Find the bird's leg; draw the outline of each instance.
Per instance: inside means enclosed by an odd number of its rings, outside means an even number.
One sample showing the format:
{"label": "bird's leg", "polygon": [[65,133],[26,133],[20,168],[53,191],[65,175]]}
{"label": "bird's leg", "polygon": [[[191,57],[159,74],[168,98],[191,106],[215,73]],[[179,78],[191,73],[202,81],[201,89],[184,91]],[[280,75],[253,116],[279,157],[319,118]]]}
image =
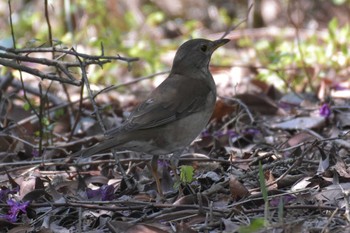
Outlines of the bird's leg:
{"label": "bird's leg", "polygon": [[170,160],[170,166],[172,171],[173,171],[175,178],[175,183],[174,187],[178,187],[179,194],[183,194],[183,191],[181,187],[181,181],[180,177],[177,173],[177,169],[179,162],[180,155],[182,154],[182,151],[175,151],[171,157]]}
{"label": "bird's leg", "polygon": [[158,157],[160,156],[156,155],[154,155],[152,156],[151,165],[151,171],[154,178],[156,182],[157,190],[160,196],[163,197],[163,193],[160,181],[158,174]]}
{"label": "bird's leg", "polygon": [[114,155],[115,162],[118,168],[121,173],[124,180],[127,186],[128,191],[129,190],[133,190],[131,189],[133,188],[125,171],[120,162],[119,157],[115,150],[116,149],[112,149],[113,157]]}
{"label": "bird's leg", "polygon": [[179,161],[180,156],[182,153],[182,151],[175,151],[171,157],[170,160],[170,166],[172,171],[173,171],[175,178],[175,179],[178,183],[179,180],[180,182],[179,177],[177,173],[177,169]]}

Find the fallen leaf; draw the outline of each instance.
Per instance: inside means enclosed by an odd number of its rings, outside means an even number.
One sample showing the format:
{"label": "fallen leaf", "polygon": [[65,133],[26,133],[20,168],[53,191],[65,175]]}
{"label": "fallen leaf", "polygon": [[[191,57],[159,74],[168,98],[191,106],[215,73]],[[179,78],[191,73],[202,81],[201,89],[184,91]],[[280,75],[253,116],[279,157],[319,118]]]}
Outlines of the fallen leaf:
{"label": "fallen leaf", "polygon": [[320,128],[324,126],[326,121],[324,117],[299,117],[293,119],[278,123],[275,123],[271,125],[271,128],[278,129],[292,130],[303,129],[315,129]]}
{"label": "fallen leaf", "polygon": [[236,201],[236,200],[240,200],[241,198],[246,197],[250,194],[248,190],[235,176],[231,175],[229,178],[229,186],[232,199]]}

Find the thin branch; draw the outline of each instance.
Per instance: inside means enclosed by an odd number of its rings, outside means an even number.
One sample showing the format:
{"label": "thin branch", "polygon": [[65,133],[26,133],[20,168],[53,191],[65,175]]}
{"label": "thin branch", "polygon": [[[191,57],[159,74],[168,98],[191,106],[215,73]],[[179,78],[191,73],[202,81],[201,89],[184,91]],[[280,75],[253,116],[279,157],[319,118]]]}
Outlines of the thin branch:
{"label": "thin branch", "polygon": [[0,59],[0,64],[7,67],[10,67],[14,69],[28,73],[39,77],[43,79],[55,80],[56,81],[67,83],[78,86],[80,85],[80,81],[75,80],[63,79],[60,77],[54,74],[50,73],[44,73],[38,70],[39,69],[34,69],[14,62],[2,59]]}
{"label": "thin branch", "polygon": [[42,157],[43,141],[44,122],[43,117],[44,119],[44,101],[45,103],[44,97],[42,91],[42,86],[40,82],[39,81],[38,88],[39,86],[40,97],[39,114],[38,116],[39,120],[39,157]]}
{"label": "thin branch", "polygon": [[48,8],[48,2],[49,1],[45,0],[45,16],[48,28],[48,31],[49,43],[51,47],[53,46],[52,39],[52,33],[50,21],[49,17]]}
{"label": "thin branch", "polygon": [[13,46],[16,50],[16,45],[14,33],[13,24],[12,17],[12,13],[11,0],[8,0],[9,13],[9,17],[10,23],[11,33],[13,45]]}
{"label": "thin branch", "polygon": [[251,4],[248,9],[247,13],[247,17],[242,20],[242,21],[235,25],[233,25],[227,29],[223,35],[222,35],[220,39],[222,39],[226,37],[229,33],[239,27],[242,23],[246,22],[250,13],[250,12],[252,9],[254,5],[255,4]]}
{"label": "thin branch", "polygon": [[41,52],[45,53],[47,52],[51,53],[52,52],[56,52],[63,53],[69,55],[78,56],[85,59],[90,60],[99,60],[103,59],[114,60],[119,60],[127,62],[134,62],[139,60],[139,58],[133,58],[121,57],[118,53],[116,56],[90,55],[82,53],[77,52],[74,50],[69,49],[65,48],[48,47],[30,48],[17,49],[2,47],[4,46],[0,46],[0,50],[4,50],[5,52],[17,54],[26,53],[36,53]]}
{"label": "thin branch", "polygon": [[[75,57],[75,58],[79,57],[84,59],[84,64],[87,65],[96,64],[101,66],[114,60],[120,60],[125,61],[129,63],[138,60],[138,58],[128,58],[120,57],[119,55],[115,56],[95,56],[77,52],[73,49],[57,49],[53,47],[49,48],[21,49],[8,49],[1,46],[0,45],[0,49],[5,51],[4,53],[0,53],[0,64],[9,67],[34,75],[39,77],[43,79],[47,79],[57,81],[64,83],[68,83],[74,85],[80,86],[81,82],[76,80],[69,70],[70,67],[79,67],[82,65],[78,62],[69,62],[57,60],[52,60],[44,58],[40,58],[32,57],[28,56],[28,53],[47,52],[54,52],[61,53],[64,55],[71,55]],[[67,78],[59,77],[61,76],[51,73],[46,73],[22,64],[19,64],[19,62],[28,62],[50,66],[54,67],[60,72],[64,73]],[[16,60],[17,62],[13,62],[6,59]],[[27,53],[23,56],[22,53]]]}
{"label": "thin branch", "polygon": [[82,77],[82,79],[87,89],[88,93],[89,96],[94,109],[94,114],[95,114],[98,121],[104,133],[105,133],[106,129],[104,125],[100,113],[99,115],[99,110],[97,105],[94,99],[93,94],[90,88],[90,84],[87,75],[86,70],[86,66],[87,66],[84,61],[81,60],[80,57],[77,57],[77,58],[81,65]]}
{"label": "thin branch", "polygon": [[[312,82],[312,79],[308,71],[306,61],[305,63],[305,58],[303,49],[301,47],[301,42],[299,30],[299,27],[295,21],[294,21],[292,16],[290,15],[292,14],[291,9],[291,2],[288,3],[288,7],[287,9],[288,13],[287,15],[289,19],[295,30],[297,42],[297,46],[300,56],[302,64],[302,68],[305,74],[310,88],[311,88],[312,92],[315,92],[315,88]],[[299,11],[296,12],[299,14]],[[298,3],[298,1],[295,2]]]}

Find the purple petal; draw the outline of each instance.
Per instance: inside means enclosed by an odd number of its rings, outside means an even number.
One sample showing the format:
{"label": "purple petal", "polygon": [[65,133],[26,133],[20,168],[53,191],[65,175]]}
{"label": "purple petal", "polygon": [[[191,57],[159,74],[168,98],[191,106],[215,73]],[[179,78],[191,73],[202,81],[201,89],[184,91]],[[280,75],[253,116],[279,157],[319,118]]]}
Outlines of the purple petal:
{"label": "purple petal", "polygon": [[39,157],[39,151],[34,149],[31,154],[32,154],[32,156],[36,158],[37,157]]}
{"label": "purple petal", "polygon": [[88,189],[87,187],[86,192],[88,199],[90,199],[98,196],[101,195],[101,190],[100,188],[95,190],[93,190],[89,188]]}
{"label": "purple petal", "polygon": [[242,134],[249,135],[255,135],[259,133],[260,133],[260,131],[256,129],[249,128],[244,130],[243,129]]}
{"label": "purple petal", "polygon": [[104,185],[100,188],[101,190],[101,199],[102,201],[106,201],[113,200],[114,198],[114,186],[112,185]]}
{"label": "purple petal", "polygon": [[11,199],[7,201],[7,203],[10,207],[10,211],[8,212],[12,213],[16,213],[16,215],[19,211],[23,211],[21,212],[26,213],[26,209],[30,203],[30,201],[23,202],[21,203],[22,202],[17,202]]}
{"label": "purple petal", "polygon": [[208,130],[204,130],[201,134],[201,137],[207,137],[211,136],[211,134]]}
{"label": "purple petal", "polygon": [[331,111],[329,105],[325,103],[325,104],[322,105],[320,109],[319,114],[324,117],[327,118],[331,115]]}

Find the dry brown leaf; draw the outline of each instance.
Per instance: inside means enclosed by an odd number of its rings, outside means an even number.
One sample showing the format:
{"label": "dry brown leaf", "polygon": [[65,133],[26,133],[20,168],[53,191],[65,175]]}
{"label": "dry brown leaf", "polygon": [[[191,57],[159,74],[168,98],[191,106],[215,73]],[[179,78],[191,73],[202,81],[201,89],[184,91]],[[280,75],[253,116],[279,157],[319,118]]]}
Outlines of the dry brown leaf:
{"label": "dry brown leaf", "polygon": [[337,154],[336,154],[335,158],[336,160],[336,164],[331,168],[337,172],[339,177],[341,178],[345,178],[349,179],[350,177],[350,172],[349,168],[342,158]]}
{"label": "dry brown leaf", "polygon": [[213,120],[217,120],[215,121],[220,122],[223,118],[225,116],[232,114],[237,109],[236,105],[230,104],[220,99],[216,101],[215,108],[210,121]]}
{"label": "dry brown leaf", "polygon": [[303,131],[303,132],[298,133],[292,136],[288,141],[288,145],[292,147],[298,145],[298,144],[307,142],[312,141],[316,139],[316,137],[312,135],[307,132]]}
{"label": "dry brown leaf", "polygon": [[271,170],[268,170],[264,172],[265,180],[266,178],[266,184],[268,185],[267,189],[268,187],[268,190],[277,190],[278,186],[277,183],[274,183],[275,179]]}
{"label": "dry brown leaf", "polygon": [[20,186],[20,197],[21,199],[28,193],[34,190],[35,190],[36,177],[35,179],[35,177],[31,177],[25,180],[22,180],[22,182],[18,182]]}
{"label": "dry brown leaf", "polygon": [[236,200],[240,200],[241,198],[246,197],[250,194],[248,190],[235,176],[231,175],[229,178],[229,186],[232,199],[236,201]]}
{"label": "dry brown leaf", "polygon": [[[190,224],[191,224],[195,223],[192,221],[188,223],[187,223],[183,221],[182,221],[177,225],[176,230],[176,232],[181,233],[194,233],[198,232],[190,228]],[[201,222],[203,222],[203,217],[200,217]]]}
{"label": "dry brown leaf", "polygon": [[344,192],[345,191],[350,189],[350,183],[343,183],[341,184],[333,184],[326,187],[319,192],[314,195],[314,196],[317,200],[326,202],[329,204],[337,205],[340,209],[345,207]]}
{"label": "dry brown leaf", "polygon": [[283,179],[278,180],[277,184],[279,189],[283,188],[288,187],[295,184],[298,180],[302,179],[305,175],[303,174],[291,175],[287,174],[287,175],[282,178]]}
{"label": "dry brown leaf", "polygon": [[17,226],[6,232],[9,233],[24,233],[31,232],[35,229],[33,227],[28,224],[22,224],[24,225]]}
{"label": "dry brown leaf", "polygon": [[[182,197],[176,201],[175,201],[173,205],[180,205],[197,204],[195,205],[201,204],[201,205],[205,206],[209,206],[209,200],[206,195],[203,195],[199,194],[200,196],[193,194],[189,195],[187,195]],[[199,202],[199,201],[201,202],[200,204]],[[200,200],[198,199],[200,198]]]}
{"label": "dry brown leaf", "polygon": [[262,114],[268,115],[283,114],[284,114],[284,110],[280,109],[272,99],[271,99],[267,96],[263,94],[256,94],[244,93],[246,94],[241,94],[234,96],[237,98],[247,105],[250,110],[258,112]]}

